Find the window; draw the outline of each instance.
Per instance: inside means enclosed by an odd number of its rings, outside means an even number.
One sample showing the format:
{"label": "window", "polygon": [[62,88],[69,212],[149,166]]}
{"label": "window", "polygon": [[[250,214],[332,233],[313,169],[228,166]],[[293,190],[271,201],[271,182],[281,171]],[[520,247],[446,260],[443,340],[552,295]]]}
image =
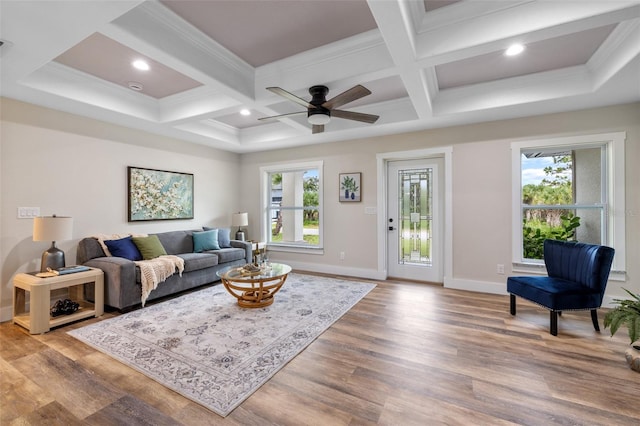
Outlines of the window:
{"label": "window", "polygon": [[303,251],[307,250],[316,251],[323,248],[322,241],[322,162],[309,162],[265,167],[261,167],[263,221],[261,230],[264,239],[271,249],[297,251]]}
{"label": "window", "polygon": [[513,191],[513,257],[514,267],[526,271],[528,266],[539,269],[543,267],[542,243],[547,238],[606,245],[616,248],[616,254],[612,271],[624,271],[625,244],[624,181],[624,133],[616,133],[520,142],[512,143]]}

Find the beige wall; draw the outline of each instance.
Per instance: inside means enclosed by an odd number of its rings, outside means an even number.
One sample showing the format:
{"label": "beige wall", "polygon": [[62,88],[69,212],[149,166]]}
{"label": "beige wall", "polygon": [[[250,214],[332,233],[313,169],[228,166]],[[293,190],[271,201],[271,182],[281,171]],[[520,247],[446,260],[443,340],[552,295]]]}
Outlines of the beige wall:
{"label": "beige wall", "polygon": [[[77,240],[96,233],[156,232],[178,229],[194,229],[203,226],[229,226],[232,212],[238,210],[236,185],[239,179],[238,155],[128,129],[2,98],[1,144],[0,149],[2,194],[0,240],[1,267],[0,304],[2,321],[11,318],[12,289],[11,280],[14,273],[37,270],[40,266],[40,255],[51,243],[32,242],[32,219],[17,219],[17,207],[40,207],[41,215],[67,215],[74,217],[73,240],[60,242],[58,246],[64,250],[67,264],[75,264]],[[127,166],[131,166],[194,173],[194,219],[165,221],[127,223]]]}
{"label": "beige wall", "polygon": [[[40,256],[48,244],[31,242],[32,220],[16,219],[17,207],[40,207],[42,214],[66,214],[74,217],[74,240],[59,243],[67,255],[67,261],[73,263],[78,239],[94,233],[149,232],[200,227],[205,224],[221,226],[230,224],[230,214],[241,209],[250,212],[249,238],[259,238],[256,230],[259,211],[259,166],[290,161],[322,160],[324,164],[325,249],[323,255],[272,253],[272,259],[287,261],[301,268],[369,277],[378,270],[378,228],[376,215],[365,215],[365,207],[377,207],[378,197],[376,154],[439,147],[452,147],[453,229],[453,274],[449,279],[452,286],[482,290],[505,288],[506,275],[496,275],[496,263],[504,264],[508,275],[511,261],[511,183],[510,142],[517,139],[618,131],[626,132],[627,283],[610,282],[607,296],[623,296],[621,286],[640,293],[640,191],[637,186],[640,181],[640,103],[582,111],[431,130],[397,135],[266,152],[238,155],[216,150],[2,98],[0,197],[0,320],[8,320],[11,315],[11,278],[15,273],[38,269]],[[126,216],[126,169],[128,165],[195,173],[195,220],[128,224]],[[339,172],[362,172],[362,203],[338,203],[338,176]],[[340,251],[347,253],[344,262],[339,259]]]}
{"label": "beige wall", "polygon": [[[502,292],[506,287],[506,275],[496,274],[496,264],[504,264],[507,276],[511,271],[511,159],[510,143],[515,140],[538,139],[542,137],[620,131],[627,132],[626,155],[627,282],[610,282],[606,298],[623,295],[620,285],[640,293],[640,192],[638,188],[640,169],[637,164],[640,159],[640,103],[627,105],[431,130],[397,135],[242,155],[243,189],[242,209],[250,213],[250,238],[258,238],[259,190],[259,166],[290,161],[324,160],[324,192],[325,245],[324,255],[309,255],[274,252],[270,258],[287,262],[305,269],[374,277],[377,267],[377,248],[380,243],[376,216],[364,214],[365,207],[376,207],[378,194],[376,155],[380,153],[452,146],[452,170],[453,274],[445,278],[452,287]],[[341,172],[363,172],[363,203],[339,204],[337,175]],[[341,262],[338,254],[343,250],[347,258]]]}

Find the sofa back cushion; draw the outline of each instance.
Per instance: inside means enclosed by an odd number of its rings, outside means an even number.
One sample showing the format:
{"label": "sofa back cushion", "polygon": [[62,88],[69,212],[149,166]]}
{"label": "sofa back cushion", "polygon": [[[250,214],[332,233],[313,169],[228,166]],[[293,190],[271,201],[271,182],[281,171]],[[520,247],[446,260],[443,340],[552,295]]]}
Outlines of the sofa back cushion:
{"label": "sofa back cushion", "polygon": [[176,255],[186,253],[193,253],[193,245],[192,230],[171,231],[153,234],[157,236],[167,253],[171,255]]}

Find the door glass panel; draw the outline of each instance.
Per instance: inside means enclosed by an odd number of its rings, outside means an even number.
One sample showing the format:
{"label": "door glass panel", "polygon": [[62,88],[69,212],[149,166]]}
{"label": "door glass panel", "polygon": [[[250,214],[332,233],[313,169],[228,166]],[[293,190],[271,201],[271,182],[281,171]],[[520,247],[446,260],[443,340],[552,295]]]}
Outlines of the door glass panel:
{"label": "door glass panel", "polygon": [[432,208],[433,202],[432,179],[433,168],[402,170],[398,171],[399,192],[398,190],[399,205],[398,260],[399,264],[414,264],[426,266],[432,266],[432,227],[433,215]]}

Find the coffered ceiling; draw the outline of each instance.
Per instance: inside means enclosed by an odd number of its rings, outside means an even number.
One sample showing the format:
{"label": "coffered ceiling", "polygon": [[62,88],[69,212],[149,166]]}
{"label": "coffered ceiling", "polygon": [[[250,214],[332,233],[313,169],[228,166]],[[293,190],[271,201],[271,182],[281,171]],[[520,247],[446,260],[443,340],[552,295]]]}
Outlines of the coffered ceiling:
{"label": "coffered ceiling", "polygon": [[[558,1],[279,0],[51,1],[1,0],[1,95],[19,100],[235,152],[250,152],[425,129],[640,101],[640,1]],[[374,124],[332,117],[322,133],[312,134],[304,107],[269,91],[265,88],[277,86],[308,102],[310,86],[324,85],[329,88],[328,100],[359,83],[373,93],[343,106],[339,109],[381,116]],[[506,56],[504,50],[516,42],[525,46],[518,56]],[[132,67],[133,60],[146,60],[150,70],[142,71]],[[303,113],[265,121],[258,118],[295,112]],[[251,115],[239,114],[245,108]]]}

